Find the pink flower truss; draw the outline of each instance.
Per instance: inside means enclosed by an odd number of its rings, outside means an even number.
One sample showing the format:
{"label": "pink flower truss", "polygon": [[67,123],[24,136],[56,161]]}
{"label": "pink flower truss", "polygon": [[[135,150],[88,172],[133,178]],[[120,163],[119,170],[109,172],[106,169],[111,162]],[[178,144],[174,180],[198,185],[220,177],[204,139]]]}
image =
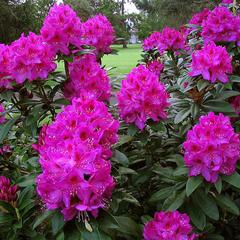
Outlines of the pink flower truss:
{"label": "pink flower truss", "polygon": [[158,81],[158,76],[150,71],[145,66],[141,65],[132,70],[132,72],[128,75],[126,79],[122,81],[122,86],[120,91],[117,95],[120,117],[127,123],[135,123],[139,129],[143,129],[148,118],[150,118],[155,121],[158,121],[167,117],[166,109],[169,105],[168,100],[168,93],[167,93],[164,85]]}
{"label": "pink flower truss", "polygon": [[70,80],[65,86],[64,90],[64,94],[66,98],[71,99],[74,97],[79,97],[83,94],[87,92],[88,94],[92,94],[95,98],[101,101],[109,100],[110,96],[111,89],[110,80],[105,70],[101,68],[100,64],[96,60],[95,55],[88,54],[81,57],[75,57],[74,62],[69,65],[70,75]]}
{"label": "pink flower truss", "polygon": [[159,76],[160,76],[160,75],[162,72],[164,68],[164,66],[161,62],[157,60],[154,60],[147,63],[147,68],[152,72]]}
{"label": "pink flower truss", "polygon": [[190,21],[190,24],[194,24],[195,25],[201,26],[204,20],[206,20],[208,16],[211,11],[209,9],[205,8],[204,10],[194,15]]}
{"label": "pink flower truss", "polygon": [[0,104],[0,124],[3,124],[4,123],[6,119],[5,118],[5,114],[4,116],[5,109],[3,105],[4,104]]}
{"label": "pink flower truss", "polygon": [[234,109],[236,113],[236,114],[240,115],[240,96],[237,96],[233,98],[231,102],[231,104]]}
{"label": "pink flower truss", "polygon": [[144,51],[147,51],[155,49],[158,45],[160,40],[161,34],[160,32],[153,32],[150,36],[145,39],[142,46]]}
{"label": "pink flower truss", "polygon": [[81,39],[82,35],[82,25],[80,19],[70,6],[62,4],[55,4],[50,10],[45,20],[41,29],[41,34],[43,38],[47,43],[53,47],[55,53],[60,52],[66,55],[70,54],[69,53],[69,48],[71,44],[76,47],[80,47],[82,43]]}
{"label": "pink flower truss", "polygon": [[192,233],[192,227],[190,224],[190,219],[187,214],[182,214],[177,211],[169,212],[165,212],[161,211],[163,212],[156,212],[154,216],[154,219],[146,224],[144,228],[144,240],[192,240],[197,239],[197,235]]}
{"label": "pink flower truss", "polygon": [[17,185],[11,185],[10,180],[4,176],[0,176],[0,200],[5,201],[11,203],[15,201],[16,201],[17,197],[17,193],[18,189]]}
{"label": "pink flower truss", "polygon": [[13,80],[11,77],[11,72],[10,68],[11,66],[12,54],[13,54],[10,47],[6,45],[2,44],[0,44],[0,88],[12,89],[11,84],[11,83]]}
{"label": "pink flower truss", "polygon": [[192,130],[188,132],[186,141],[184,142],[183,146],[185,150],[184,160],[186,165],[190,170],[189,175],[192,176],[202,175],[208,182],[214,183],[218,180],[219,174],[230,175],[234,173],[236,166],[237,161],[239,160],[240,154],[240,141],[239,134],[235,133],[233,128],[231,125],[229,117],[226,117],[222,114],[216,115],[211,111],[209,114],[200,118],[200,123],[195,125]]}
{"label": "pink flower truss", "polygon": [[180,32],[175,29],[172,29],[168,27],[165,27],[161,33],[161,36],[158,45],[158,50],[160,54],[162,54],[166,51],[171,51],[176,52],[180,50],[186,49],[186,36]]}
{"label": "pink flower truss", "polygon": [[105,207],[110,198],[115,185],[113,178],[110,174],[111,168],[111,163],[107,160],[111,155],[111,145],[117,142],[117,133],[119,126],[118,121],[114,120],[107,108],[104,104],[88,96],[82,96],[81,98],[73,99],[72,105],[66,106],[61,113],[58,114],[55,121],[50,125],[42,129],[38,144],[35,148],[40,152],[40,162],[43,172],[37,179],[37,191],[43,201],[48,209],[54,209],[61,208],[66,221],[70,220],[77,215],[80,217],[86,215],[88,211],[97,218],[99,209]]}
{"label": "pink flower truss", "polygon": [[11,62],[11,74],[18,84],[22,83],[26,80],[32,81],[38,79],[36,78],[45,79],[49,73],[55,70],[56,66],[54,62],[54,54],[50,47],[46,44],[42,42],[41,36],[38,36],[33,33],[31,33],[26,37],[23,35],[17,40],[11,44],[11,49],[13,52],[13,56]]}
{"label": "pink flower truss", "polygon": [[110,53],[111,51],[110,45],[113,44],[115,37],[115,32],[110,22],[109,21],[106,16],[99,14],[89,19],[84,23],[83,24],[83,33],[84,43],[91,46],[95,47],[97,51],[97,53]]}
{"label": "pink flower truss", "polygon": [[239,26],[237,23],[237,19],[233,14],[228,8],[221,6],[223,7],[217,7],[211,12],[209,14],[206,20],[202,22],[204,23],[202,25],[203,29],[202,32],[202,36],[205,42],[215,41],[216,42],[232,42],[237,41],[237,34]]}
{"label": "pink flower truss", "polygon": [[192,71],[188,74],[191,76],[195,76],[202,75],[204,79],[210,81],[211,83],[215,83],[218,80],[224,83],[228,82],[229,80],[227,74],[231,74],[233,70],[231,63],[232,60],[225,47],[219,46],[215,46],[217,45],[213,42],[208,43],[210,44],[205,44],[203,48],[200,50],[194,52],[192,56]]}

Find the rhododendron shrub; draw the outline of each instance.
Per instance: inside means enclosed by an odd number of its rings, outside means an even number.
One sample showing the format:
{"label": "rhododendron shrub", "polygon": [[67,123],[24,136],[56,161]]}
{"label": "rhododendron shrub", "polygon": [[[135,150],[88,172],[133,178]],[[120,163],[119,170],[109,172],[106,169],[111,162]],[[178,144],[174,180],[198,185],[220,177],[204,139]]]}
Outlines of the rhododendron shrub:
{"label": "rhododendron shrub", "polygon": [[[240,131],[239,106],[240,87],[239,46],[240,39],[239,20],[239,3],[225,1],[212,9],[205,9],[193,16],[189,23],[176,29],[165,27],[159,32],[153,32],[143,43],[142,58],[126,77],[111,78],[111,71],[101,64],[103,55],[111,52],[114,39],[114,31],[109,20],[100,13],[83,23],[70,6],[63,4],[56,4],[51,7],[39,34],[26,33],[9,45],[0,44],[0,239],[94,239],[119,240],[142,239],[155,240],[236,239],[240,236],[239,223],[240,208],[239,201],[240,177],[239,167],[240,153],[239,135]],[[55,68],[58,63],[63,65],[63,73]]]}

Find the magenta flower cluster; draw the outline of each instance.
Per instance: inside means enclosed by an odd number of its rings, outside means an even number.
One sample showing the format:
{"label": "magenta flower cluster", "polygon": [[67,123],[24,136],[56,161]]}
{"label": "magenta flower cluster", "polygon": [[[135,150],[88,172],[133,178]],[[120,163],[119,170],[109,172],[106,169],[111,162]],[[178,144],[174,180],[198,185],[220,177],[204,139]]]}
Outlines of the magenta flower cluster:
{"label": "magenta flower cluster", "polygon": [[73,99],[72,104],[65,107],[62,112],[58,114],[55,121],[50,125],[43,128],[40,136],[38,145],[34,147],[40,152],[40,162],[43,172],[37,179],[37,191],[43,201],[48,209],[55,209],[60,208],[66,221],[70,220],[77,215],[86,214],[89,212],[97,218],[99,209],[107,207],[108,202],[110,198],[116,182],[110,174],[111,168],[111,164],[108,160],[112,154],[111,147],[118,139],[117,133],[119,126],[118,121],[114,120],[107,108],[103,103],[86,95],[77,99]]}
{"label": "magenta flower cluster", "polygon": [[5,109],[3,104],[0,104],[0,124],[3,124],[4,123],[6,119],[5,118],[5,113],[4,115]]}
{"label": "magenta flower cluster", "polygon": [[17,197],[18,186],[16,185],[11,185],[11,183],[9,179],[4,176],[0,176],[0,200],[5,201],[11,203],[15,201],[16,201]]}
{"label": "magenta flower cluster", "polygon": [[19,84],[23,83],[26,80],[32,81],[38,78],[43,79],[47,78],[49,72],[55,71],[56,65],[54,62],[54,57],[55,55],[48,44],[43,43],[41,36],[38,36],[33,33],[31,33],[26,37],[23,35],[17,40],[11,44],[12,57],[11,64],[11,75],[16,81]]}
{"label": "magenta flower cluster", "polygon": [[153,32],[152,34],[143,41],[143,50],[146,51],[153,50],[158,47],[159,42],[161,37],[161,33],[159,32]]}
{"label": "magenta flower cluster", "polygon": [[181,213],[177,211],[169,212],[165,212],[161,211],[163,212],[156,212],[154,216],[154,219],[146,224],[144,228],[144,240],[192,240],[197,239],[198,236],[196,234],[192,233],[192,227],[190,223],[190,219],[187,214],[181,214]]}
{"label": "magenta flower cluster", "polygon": [[236,168],[236,164],[240,157],[240,139],[239,134],[235,134],[233,127],[231,126],[230,119],[222,114],[216,115],[211,111],[208,115],[200,117],[200,122],[193,127],[193,129],[188,132],[186,140],[183,145],[185,152],[184,159],[186,166],[190,169],[189,175],[192,176],[202,175],[206,180],[206,181],[214,183],[217,181],[220,174],[227,175],[233,174]]}
{"label": "magenta flower cluster", "polygon": [[220,7],[216,7],[214,10],[209,13],[207,18],[202,24],[203,29],[202,30],[202,36],[205,42],[215,41],[216,42],[233,42],[238,41],[240,40],[239,29],[239,17],[233,15],[233,14],[228,8],[221,6]]}
{"label": "magenta flower cluster", "polygon": [[149,61],[146,66],[147,66],[147,67],[150,71],[154,73],[158,76],[160,77],[161,74],[164,68],[164,64],[163,64],[158,60],[152,60],[154,61]]}
{"label": "magenta flower cluster", "polygon": [[69,65],[70,75],[70,80],[66,84],[64,90],[64,94],[66,98],[71,99],[75,97],[79,97],[86,93],[90,94],[100,101],[104,101],[109,100],[110,96],[111,89],[110,80],[105,70],[101,68],[100,64],[96,60],[95,55],[88,54],[80,57],[75,57],[74,62]]}
{"label": "magenta flower cluster", "polygon": [[84,23],[83,24],[83,35],[84,43],[91,46],[95,47],[98,53],[102,54],[103,53],[110,53],[111,51],[110,45],[113,44],[115,37],[115,33],[113,28],[111,24],[107,18],[103,15],[99,14],[89,19]]}
{"label": "magenta flower cluster", "polygon": [[198,13],[193,16],[189,23],[195,25],[202,26],[203,21],[207,19],[208,16],[211,11],[209,9],[205,8],[204,10]]}
{"label": "magenta flower cluster", "polygon": [[162,54],[166,51],[170,51],[177,52],[180,50],[184,50],[186,47],[186,36],[180,32],[175,29],[172,29],[168,27],[165,27],[161,33],[161,37],[158,46],[159,53]]}
{"label": "magenta flower cluster", "polygon": [[227,74],[231,74],[233,70],[231,62],[232,60],[225,47],[220,46],[216,46],[215,42],[211,42],[209,43],[204,45],[202,49],[197,51],[192,54],[192,61],[191,66],[192,70],[189,74],[191,75],[189,76],[197,76],[202,75],[203,79],[210,81],[211,83],[215,83],[218,80],[224,83],[228,82],[229,78]]}
{"label": "magenta flower cluster", "polygon": [[138,128],[142,130],[145,126],[146,121],[150,118],[155,121],[159,121],[160,119],[164,119],[168,116],[166,110],[169,105],[168,100],[168,94],[163,84],[159,82],[157,75],[153,73],[144,66],[140,65],[132,70],[130,74],[122,82],[122,86],[120,91],[117,95],[119,112],[122,119],[127,123],[134,123]]}
{"label": "magenta flower cluster", "polygon": [[0,88],[9,89],[11,89],[11,82],[13,81],[11,77],[11,69],[12,53],[11,49],[9,46],[2,44],[0,44]]}
{"label": "magenta flower cluster", "polygon": [[43,40],[49,44],[54,49],[55,53],[59,52],[68,55],[69,53],[69,48],[71,45],[80,48],[82,41],[81,39],[82,35],[82,25],[80,19],[70,6],[62,4],[55,4],[50,10],[45,20],[41,29],[41,33]]}

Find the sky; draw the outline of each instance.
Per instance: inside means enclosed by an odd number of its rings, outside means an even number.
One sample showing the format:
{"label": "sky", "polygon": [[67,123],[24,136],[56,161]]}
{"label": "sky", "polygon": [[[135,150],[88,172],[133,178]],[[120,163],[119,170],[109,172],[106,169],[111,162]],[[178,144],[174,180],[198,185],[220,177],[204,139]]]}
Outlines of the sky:
{"label": "sky", "polygon": [[140,11],[136,8],[135,4],[134,4],[130,2],[129,2],[125,4],[125,8],[127,13],[137,13]]}

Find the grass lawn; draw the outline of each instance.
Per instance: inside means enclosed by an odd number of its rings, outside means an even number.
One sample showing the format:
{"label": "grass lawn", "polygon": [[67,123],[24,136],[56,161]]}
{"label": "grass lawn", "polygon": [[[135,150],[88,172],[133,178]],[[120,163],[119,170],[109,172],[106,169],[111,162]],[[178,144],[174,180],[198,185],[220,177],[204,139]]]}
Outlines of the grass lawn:
{"label": "grass lawn", "polygon": [[[113,45],[112,48],[118,50],[118,54],[116,55],[106,55],[103,57],[102,64],[106,66],[106,70],[107,69],[115,67],[108,72],[111,77],[115,77],[120,75],[124,75],[130,72],[132,68],[136,66],[141,57],[141,45],[139,44],[129,44],[127,49],[122,48],[122,45]],[[58,71],[64,71],[64,67],[62,62],[61,61],[58,65]]]}

